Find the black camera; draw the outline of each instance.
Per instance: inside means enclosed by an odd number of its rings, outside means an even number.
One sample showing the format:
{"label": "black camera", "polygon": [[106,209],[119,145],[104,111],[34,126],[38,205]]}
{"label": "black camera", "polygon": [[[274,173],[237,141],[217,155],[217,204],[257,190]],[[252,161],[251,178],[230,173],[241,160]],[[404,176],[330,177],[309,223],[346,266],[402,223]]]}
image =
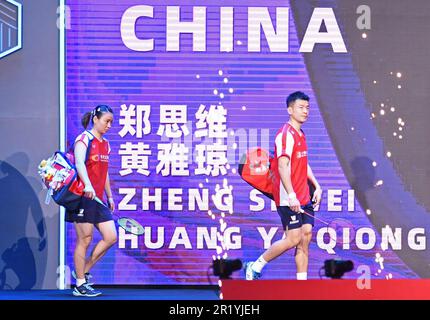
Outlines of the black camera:
{"label": "black camera", "polygon": [[353,262],[349,260],[338,260],[333,259],[329,260],[326,260],[324,263],[325,276],[330,278],[339,279],[343,276],[345,272],[348,272],[353,270],[354,266]]}
{"label": "black camera", "polygon": [[240,270],[242,267],[242,261],[239,259],[233,259],[235,260],[227,259],[218,259],[213,261],[213,274],[221,279],[230,279],[231,274],[235,271]]}

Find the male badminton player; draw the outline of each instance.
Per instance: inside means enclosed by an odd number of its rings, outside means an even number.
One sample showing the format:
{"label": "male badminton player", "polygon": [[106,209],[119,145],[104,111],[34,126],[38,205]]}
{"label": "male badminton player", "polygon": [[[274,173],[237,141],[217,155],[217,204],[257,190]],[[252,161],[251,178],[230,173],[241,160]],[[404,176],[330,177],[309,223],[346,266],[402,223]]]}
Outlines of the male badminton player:
{"label": "male badminton player", "polygon": [[[274,177],[273,186],[273,195],[285,234],[284,238],[273,243],[256,261],[245,263],[246,280],[252,280],[259,279],[266,264],[278,257],[291,248],[295,248],[295,259],[297,271],[296,276],[298,280],[307,280],[309,249],[314,221],[314,208],[318,206],[321,200],[322,190],[315,177],[308,163],[306,137],[301,127],[307,121],[309,114],[309,96],[299,91],[289,95],[286,101],[289,120],[278,132],[275,139],[275,153],[271,168]],[[308,179],[315,188],[312,199],[309,192]]]}

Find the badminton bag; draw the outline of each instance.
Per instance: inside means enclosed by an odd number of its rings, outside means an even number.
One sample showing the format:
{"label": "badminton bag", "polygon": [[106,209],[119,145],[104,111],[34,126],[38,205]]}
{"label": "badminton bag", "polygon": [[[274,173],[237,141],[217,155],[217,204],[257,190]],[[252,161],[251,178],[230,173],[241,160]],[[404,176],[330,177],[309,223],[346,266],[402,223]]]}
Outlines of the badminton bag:
{"label": "badminton bag", "polygon": [[238,172],[242,179],[250,185],[268,197],[273,200],[273,187],[272,174],[270,168],[270,164],[273,160],[273,156],[266,150],[260,147],[256,147],[250,149],[243,155],[239,164]]}
{"label": "badminton bag", "polygon": [[[273,191],[273,174],[270,168],[274,158],[273,155],[266,150],[260,147],[256,147],[250,149],[243,155],[239,164],[238,172],[242,179],[272,200],[274,200]],[[310,197],[312,200],[315,189],[314,186],[308,178],[308,182]]]}
{"label": "badminton bag", "polygon": [[[75,164],[73,152],[66,152],[56,151],[51,158],[51,162],[50,166],[55,170],[51,170],[54,175],[54,178],[58,181],[55,189],[49,185],[49,181],[45,180],[45,185],[52,190],[51,193],[52,198],[57,204],[62,206],[71,211],[78,210],[85,185],[79,178]],[[91,149],[91,144],[93,139],[92,135],[90,136],[85,161],[86,162],[89,156]]]}

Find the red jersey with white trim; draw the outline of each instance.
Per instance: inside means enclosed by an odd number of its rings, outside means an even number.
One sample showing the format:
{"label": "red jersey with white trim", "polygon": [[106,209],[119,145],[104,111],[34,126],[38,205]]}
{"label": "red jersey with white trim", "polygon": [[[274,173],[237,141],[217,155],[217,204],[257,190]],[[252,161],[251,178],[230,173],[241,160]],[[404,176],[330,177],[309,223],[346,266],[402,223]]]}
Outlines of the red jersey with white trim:
{"label": "red jersey with white trim", "polygon": [[289,206],[289,201],[288,194],[284,187],[280,178],[278,167],[278,160],[282,157],[288,157],[290,161],[289,166],[292,186],[297,198],[302,206],[310,202],[309,187],[307,181],[307,168],[308,164],[306,139],[302,130],[299,132],[292,126],[288,122],[277,132],[275,139],[275,153],[274,158],[271,164],[271,170],[273,174],[273,193],[275,202],[277,206]]}
{"label": "red jersey with white trim", "polygon": [[91,149],[89,152],[88,157],[86,161],[86,167],[89,179],[95,191],[98,198],[103,200],[104,196],[104,192],[108,168],[109,155],[111,150],[109,143],[105,138],[101,141],[96,138],[89,131],[85,131],[77,137],[74,143],[83,142],[88,149],[89,144]]}

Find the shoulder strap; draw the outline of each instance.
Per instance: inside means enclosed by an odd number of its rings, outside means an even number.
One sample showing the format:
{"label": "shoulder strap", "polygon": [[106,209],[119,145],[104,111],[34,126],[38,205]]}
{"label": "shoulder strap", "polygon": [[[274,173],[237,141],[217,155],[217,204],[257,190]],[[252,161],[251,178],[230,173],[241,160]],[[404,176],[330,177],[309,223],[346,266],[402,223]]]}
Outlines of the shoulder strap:
{"label": "shoulder strap", "polygon": [[[86,130],[85,133],[87,133],[88,139],[88,144],[85,159],[85,163],[86,163],[89,157],[91,150],[91,146],[93,139],[94,141],[94,136],[90,131]],[[75,142],[73,142],[67,152],[68,153],[72,155],[74,159],[74,153]]]}
{"label": "shoulder strap", "polygon": [[86,163],[89,157],[91,150],[92,141],[93,141],[95,137],[94,136],[89,130],[86,130],[86,131],[89,135],[89,140],[86,153],[85,162]]}

